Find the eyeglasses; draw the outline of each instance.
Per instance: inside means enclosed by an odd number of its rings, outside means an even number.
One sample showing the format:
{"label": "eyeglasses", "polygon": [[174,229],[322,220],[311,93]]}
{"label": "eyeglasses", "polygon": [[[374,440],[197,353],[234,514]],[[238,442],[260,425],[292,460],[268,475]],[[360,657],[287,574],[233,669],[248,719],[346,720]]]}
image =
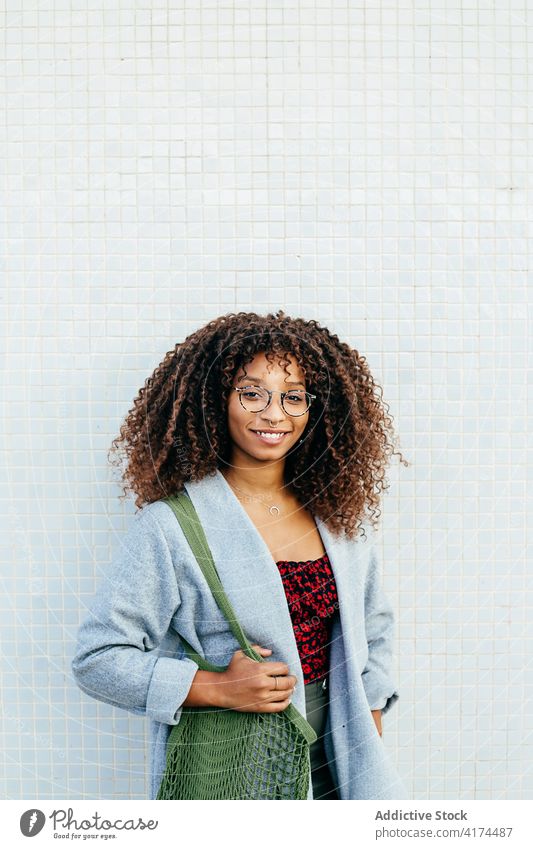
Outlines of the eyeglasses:
{"label": "eyeglasses", "polygon": [[283,409],[288,415],[295,416],[299,416],[305,414],[308,410],[312,402],[317,396],[303,390],[290,390],[282,392],[278,390],[269,390],[265,388],[251,385],[244,387],[233,387],[239,394],[240,403],[244,409],[250,412],[259,412],[267,408],[271,404],[273,392],[279,392],[281,396],[281,405]]}

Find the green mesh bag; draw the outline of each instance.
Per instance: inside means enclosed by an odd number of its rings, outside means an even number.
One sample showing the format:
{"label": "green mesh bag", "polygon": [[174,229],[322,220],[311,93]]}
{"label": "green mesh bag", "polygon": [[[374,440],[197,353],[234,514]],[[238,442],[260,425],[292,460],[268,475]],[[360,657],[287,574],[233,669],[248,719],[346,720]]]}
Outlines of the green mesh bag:
{"label": "green mesh bag", "polygon": [[[307,799],[310,776],[310,762],[309,747],[317,738],[316,732],[291,702],[284,710],[273,713],[244,712],[218,707],[183,707],[180,719],[169,735],[166,753],[166,766],[156,800],[242,800]],[[254,650],[244,634],[218,576],[206,538],[194,506],[185,492],[164,499],[174,511],[218,605],[228,620],[231,630],[246,655],[259,662],[266,660]],[[203,670],[222,672],[228,667],[214,665],[202,657],[181,637],[186,653]]]}

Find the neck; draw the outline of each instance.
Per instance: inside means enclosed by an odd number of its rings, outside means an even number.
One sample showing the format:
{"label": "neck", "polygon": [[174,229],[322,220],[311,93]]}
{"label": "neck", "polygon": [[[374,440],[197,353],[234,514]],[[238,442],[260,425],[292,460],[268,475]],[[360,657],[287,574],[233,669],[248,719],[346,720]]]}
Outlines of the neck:
{"label": "neck", "polygon": [[257,467],[253,469],[245,468],[237,468],[233,467],[228,470],[221,471],[229,484],[241,489],[245,493],[249,495],[255,495],[274,498],[286,495],[286,490],[283,475],[283,468],[279,468],[275,464],[265,468]]}

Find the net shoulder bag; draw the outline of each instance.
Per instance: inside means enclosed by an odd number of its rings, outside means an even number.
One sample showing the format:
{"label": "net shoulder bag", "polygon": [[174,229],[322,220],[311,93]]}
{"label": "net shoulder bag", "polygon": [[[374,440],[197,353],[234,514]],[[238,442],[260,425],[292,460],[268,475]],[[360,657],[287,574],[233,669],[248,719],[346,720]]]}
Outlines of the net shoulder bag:
{"label": "net shoulder bag", "polygon": [[[242,800],[307,799],[310,776],[310,746],[317,738],[316,731],[290,702],[284,710],[276,712],[245,712],[219,707],[183,707],[179,721],[172,729],[166,747],[166,766],[156,800]],[[227,619],[233,634],[245,654],[255,661],[264,662],[264,658],[253,649],[238,621],[218,575],[199,517],[188,494],[182,492],[163,499],[172,508],[219,607]],[[223,672],[227,667],[215,665],[200,656],[186,640],[180,636],[187,656],[195,662],[201,670]]]}

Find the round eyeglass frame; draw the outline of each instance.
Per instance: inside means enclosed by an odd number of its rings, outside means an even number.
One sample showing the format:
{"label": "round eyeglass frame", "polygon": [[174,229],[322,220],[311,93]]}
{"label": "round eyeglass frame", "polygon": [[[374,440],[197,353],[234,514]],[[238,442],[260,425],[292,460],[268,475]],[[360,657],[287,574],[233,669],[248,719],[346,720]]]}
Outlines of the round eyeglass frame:
{"label": "round eyeglass frame", "polygon": [[[271,390],[251,384],[251,385],[244,387],[233,387],[233,389],[239,393],[239,399],[242,407],[248,412],[261,412],[269,407],[272,401],[272,396],[274,392],[278,392],[281,396],[281,405],[285,413],[293,417],[298,417],[308,412],[313,401],[317,396],[307,392],[305,393],[308,399],[308,406],[304,412],[297,414],[288,412],[285,408],[284,403],[285,395],[290,394],[295,391],[295,390],[288,390],[284,391],[278,390]],[[248,390],[252,387],[255,389],[260,389],[268,393],[268,402],[261,410],[251,411],[246,408],[243,403],[241,393],[246,390]]]}

